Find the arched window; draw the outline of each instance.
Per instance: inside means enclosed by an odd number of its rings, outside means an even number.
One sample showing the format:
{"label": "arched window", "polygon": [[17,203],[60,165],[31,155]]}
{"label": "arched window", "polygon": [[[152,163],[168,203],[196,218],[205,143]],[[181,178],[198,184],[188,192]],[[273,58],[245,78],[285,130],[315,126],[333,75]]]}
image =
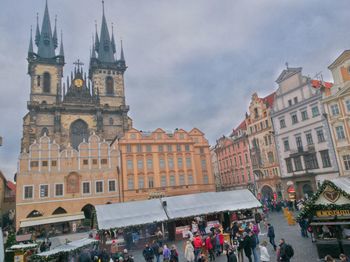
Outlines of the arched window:
{"label": "arched window", "polygon": [[113,95],[114,91],[114,82],[112,77],[111,76],[107,76],[106,79],[106,94],[109,95]]}
{"label": "arched window", "polygon": [[47,72],[46,71],[43,75],[43,92],[48,93],[50,93],[51,79],[51,77],[49,73]]}
{"label": "arched window", "polygon": [[37,86],[40,87],[40,84],[41,78],[39,74],[37,77]]}
{"label": "arched window", "polygon": [[27,218],[38,217],[42,216],[42,215],[39,211],[35,210],[31,211],[27,216]]}
{"label": "arched window", "polygon": [[52,214],[53,215],[63,214],[67,213],[65,209],[61,207],[59,207],[56,209],[55,210]]}
{"label": "arched window", "polygon": [[88,139],[88,125],[84,121],[79,119],[72,123],[70,127],[70,138],[71,146],[76,149],[78,149],[79,144],[85,139],[86,142]]}
{"label": "arched window", "polygon": [[47,135],[45,136],[48,136],[49,135],[49,131],[45,126],[41,131],[41,136]]}

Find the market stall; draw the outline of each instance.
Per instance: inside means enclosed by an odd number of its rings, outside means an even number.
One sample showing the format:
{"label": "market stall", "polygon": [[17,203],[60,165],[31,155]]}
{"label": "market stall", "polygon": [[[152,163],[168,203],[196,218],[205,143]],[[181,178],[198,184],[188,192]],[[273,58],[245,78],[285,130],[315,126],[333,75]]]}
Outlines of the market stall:
{"label": "market stall", "polygon": [[323,258],[328,254],[334,257],[339,257],[339,253],[345,253],[346,255],[350,255],[350,177],[341,177],[328,181],[327,179],[314,195],[306,202],[304,207],[298,217],[298,220],[307,220],[312,229],[314,239],[315,239],[318,252],[319,258]]}
{"label": "market stall", "polygon": [[90,238],[86,238],[74,241],[73,241],[57,247],[51,250],[36,254],[31,257],[32,261],[39,261],[37,262],[44,261],[78,261],[79,257],[85,252],[90,256],[90,252],[97,249],[98,240]]}

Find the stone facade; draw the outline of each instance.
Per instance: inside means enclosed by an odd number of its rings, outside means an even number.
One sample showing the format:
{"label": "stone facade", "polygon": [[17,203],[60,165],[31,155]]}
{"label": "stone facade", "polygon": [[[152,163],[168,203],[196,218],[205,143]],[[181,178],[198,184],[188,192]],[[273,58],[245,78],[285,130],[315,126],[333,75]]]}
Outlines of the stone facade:
{"label": "stone facade", "polygon": [[254,177],[251,162],[249,148],[249,143],[248,138],[246,134],[246,125],[244,120],[238,127],[234,129],[229,138],[224,136],[219,139],[215,147],[215,151],[218,159],[218,164],[220,173],[221,183],[222,190],[237,189],[248,188],[254,191]]}
{"label": "stone facade", "polygon": [[208,142],[201,131],[195,128],[189,132],[179,129],[172,133],[168,133],[159,128],[152,132],[144,132],[133,129],[125,133],[124,137],[113,143],[114,144],[119,143],[121,154],[122,177],[121,182],[124,188],[122,196],[122,201],[128,201],[152,198],[163,196],[169,196],[202,192],[215,191],[215,184],[211,166],[210,150]]}
{"label": "stone facade", "polygon": [[322,183],[326,179],[331,179],[338,176],[338,167],[334,151],[331,137],[327,121],[325,117],[321,101],[322,94],[319,85],[320,81],[314,80],[302,75],[302,68],[288,68],[283,70],[277,80],[278,85],[271,115],[273,123],[276,146],[280,165],[282,184],[282,190],[286,199],[298,199],[310,196],[316,191],[317,185]]}
{"label": "stone facade", "polygon": [[271,119],[271,110],[274,101],[275,93],[273,93],[263,98],[258,97],[258,96],[255,92],[252,96],[249,108],[249,112],[246,116],[246,123],[253,171],[255,178],[256,191],[259,198],[265,198],[282,197],[280,179],[280,172],[278,159],[275,144],[274,132]]}
{"label": "stone facade", "polygon": [[329,124],[334,145],[338,161],[340,175],[345,176],[350,175],[350,50],[346,50],[328,67],[332,74],[334,81],[334,85],[331,87],[327,87],[323,82],[322,85],[323,97],[322,101],[327,119]]}

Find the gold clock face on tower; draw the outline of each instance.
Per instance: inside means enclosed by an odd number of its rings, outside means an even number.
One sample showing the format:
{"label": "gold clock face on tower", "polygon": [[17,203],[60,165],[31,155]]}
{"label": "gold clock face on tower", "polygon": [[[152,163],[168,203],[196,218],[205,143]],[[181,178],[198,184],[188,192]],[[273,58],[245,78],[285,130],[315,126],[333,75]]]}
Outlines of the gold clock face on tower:
{"label": "gold clock face on tower", "polygon": [[76,79],[74,80],[74,84],[76,87],[80,87],[79,88],[83,86],[83,80],[81,79]]}

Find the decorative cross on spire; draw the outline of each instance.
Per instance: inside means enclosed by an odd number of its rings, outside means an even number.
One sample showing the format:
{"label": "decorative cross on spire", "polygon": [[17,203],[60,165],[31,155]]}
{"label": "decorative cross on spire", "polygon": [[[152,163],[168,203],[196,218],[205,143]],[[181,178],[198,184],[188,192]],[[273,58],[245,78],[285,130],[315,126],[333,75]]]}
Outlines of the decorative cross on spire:
{"label": "decorative cross on spire", "polygon": [[72,64],[76,65],[78,67],[78,71],[80,67],[81,66],[85,64],[83,63],[78,59],[77,61]]}

